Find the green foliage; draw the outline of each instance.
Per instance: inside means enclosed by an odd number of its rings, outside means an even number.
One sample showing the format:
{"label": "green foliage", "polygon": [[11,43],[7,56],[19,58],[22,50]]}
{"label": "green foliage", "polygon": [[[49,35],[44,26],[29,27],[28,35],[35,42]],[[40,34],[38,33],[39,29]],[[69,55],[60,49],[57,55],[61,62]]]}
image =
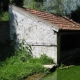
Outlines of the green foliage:
{"label": "green foliage", "polygon": [[43,1],[44,0],[24,0],[24,7],[32,9],[40,10],[43,11],[44,10]]}
{"label": "green foliage", "polygon": [[0,21],[9,21],[9,16],[8,12],[4,12],[3,15],[0,15]]}
{"label": "green foliage", "polygon": [[[22,80],[24,78],[29,76],[33,74],[44,72],[48,72],[47,69],[46,69],[41,65],[45,63],[47,64],[47,61],[49,63],[50,62],[51,64],[52,60],[52,59],[47,57],[46,55],[43,55],[39,58],[33,58],[29,51],[30,51],[29,48],[29,46],[26,47],[26,49],[21,46],[18,50],[15,51],[14,55],[9,58],[8,57],[5,61],[1,62],[0,63],[0,74],[1,72],[0,76],[0,80]],[[47,60],[45,62],[45,59],[49,59]]]}
{"label": "green foliage", "polygon": [[53,63],[53,59],[47,56],[45,55],[47,54],[42,54],[44,55],[41,55],[40,59],[43,65],[44,64],[52,64]]}
{"label": "green foliage", "polygon": [[44,6],[48,12],[54,13],[60,15],[70,15],[71,11],[74,11],[77,7],[78,6],[80,5],[80,0],[45,0],[44,2]]}
{"label": "green foliage", "polygon": [[18,6],[22,7],[23,5],[24,0],[0,0],[0,20],[4,21],[3,20],[5,21],[10,19],[9,18],[6,12],[7,10],[8,12],[8,7],[10,3]]}
{"label": "green foliage", "polygon": [[32,61],[32,63],[36,63],[47,64],[53,64],[54,63],[52,58],[49,57],[44,54],[39,57],[41,58],[32,58],[29,60],[31,64]]}
{"label": "green foliage", "polygon": [[[6,79],[5,80],[7,79],[8,80],[17,80],[25,78],[23,77],[28,77],[28,76],[33,74],[36,73],[44,72],[44,68],[38,63],[39,64],[32,63],[24,62],[17,60],[19,61],[14,62],[16,61],[13,62],[13,61],[9,63],[8,63],[5,65],[1,67],[0,68],[0,73],[2,73],[0,76],[0,80]],[[35,64],[35,65],[34,66],[34,64]]]}

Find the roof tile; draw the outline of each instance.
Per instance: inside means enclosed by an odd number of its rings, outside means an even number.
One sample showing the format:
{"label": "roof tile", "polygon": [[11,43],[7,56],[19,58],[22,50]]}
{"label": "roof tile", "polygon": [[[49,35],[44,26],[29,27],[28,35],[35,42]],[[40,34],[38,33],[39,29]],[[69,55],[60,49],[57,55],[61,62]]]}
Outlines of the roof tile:
{"label": "roof tile", "polygon": [[43,12],[35,10],[29,9],[24,9],[29,12],[30,12],[30,13],[42,18],[45,20],[46,20],[56,25],[62,29],[65,30],[80,30],[80,24],[75,22],[72,20],[64,16],[60,16],[46,12]]}

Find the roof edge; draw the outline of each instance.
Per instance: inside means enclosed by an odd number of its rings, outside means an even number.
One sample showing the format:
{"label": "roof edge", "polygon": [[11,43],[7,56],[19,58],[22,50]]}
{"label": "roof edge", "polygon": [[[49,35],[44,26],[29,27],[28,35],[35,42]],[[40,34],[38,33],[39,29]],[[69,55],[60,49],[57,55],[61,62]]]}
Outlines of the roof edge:
{"label": "roof edge", "polygon": [[[48,22],[50,21],[44,20],[44,19],[33,14],[32,14],[24,9],[21,8],[11,4],[9,4],[9,10],[13,10],[25,16],[29,17],[33,19],[38,22],[41,22],[48,26],[50,26],[50,29],[51,27],[54,31],[58,32],[61,28],[52,23]],[[28,15],[29,16],[27,16],[27,15]]]}

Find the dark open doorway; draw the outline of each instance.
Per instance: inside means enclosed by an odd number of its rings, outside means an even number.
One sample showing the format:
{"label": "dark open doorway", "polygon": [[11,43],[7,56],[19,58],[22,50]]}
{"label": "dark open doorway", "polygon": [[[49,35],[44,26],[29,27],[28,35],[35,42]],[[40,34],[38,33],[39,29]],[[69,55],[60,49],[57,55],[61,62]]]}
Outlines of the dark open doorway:
{"label": "dark open doorway", "polygon": [[61,36],[60,41],[61,39],[60,44],[60,52],[61,54],[60,55],[63,62],[63,59],[68,59],[66,58],[73,56],[71,57],[75,56],[74,57],[78,55],[79,57],[80,53],[80,31],[70,31],[72,32],[67,31],[69,32],[64,32]]}
{"label": "dark open doorway", "polygon": [[67,35],[62,35],[61,38],[61,52],[64,51],[68,51],[73,50],[79,47],[80,47],[80,34],[65,34]]}

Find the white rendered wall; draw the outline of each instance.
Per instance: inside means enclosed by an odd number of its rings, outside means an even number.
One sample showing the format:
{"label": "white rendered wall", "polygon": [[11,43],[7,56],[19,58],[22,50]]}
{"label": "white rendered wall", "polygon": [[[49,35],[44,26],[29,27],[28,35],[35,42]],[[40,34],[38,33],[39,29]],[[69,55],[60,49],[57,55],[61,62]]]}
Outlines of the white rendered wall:
{"label": "white rendered wall", "polygon": [[[54,59],[52,60],[56,61],[54,62],[57,63],[57,33],[50,28],[51,27],[47,25],[40,21],[36,20],[33,18],[27,15],[26,16],[22,15],[21,14],[17,12],[12,10],[11,12],[10,10],[10,37],[13,41],[13,39],[17,41],[15,42],[19,42],[23,40],[25,41],[25,44],[30,44],[32,47],[32,52],[34,56],[38,57],[42,54],[44,53],[50,57]],[[16,33],[17,38],[14,39],[14,36],[12,36]]]}

